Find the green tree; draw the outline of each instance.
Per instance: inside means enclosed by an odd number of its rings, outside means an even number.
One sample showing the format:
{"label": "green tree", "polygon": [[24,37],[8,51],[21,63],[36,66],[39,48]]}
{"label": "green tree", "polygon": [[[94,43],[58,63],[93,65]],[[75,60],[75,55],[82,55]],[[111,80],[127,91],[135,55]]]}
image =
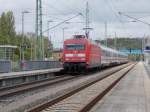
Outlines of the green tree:
{"label": "green tree", "polygon": [[[116,46],[114,45],[115,41],[115,38],[109,38],[107,39],[107,43],[108,47],[113,48],[117,48],[118,50],[127,49],[142,49],[142,38],[127,38],[119,37],[121,38],[117,38],[117,41]],[[105,45],[105,40],[102,40],[101,43],[103,45]]]}
{"label": "green tree", "polygon": [[0,18],[0,44],[7,44],[8,42],[8,36],[6,35],[7,33],[6,28],[7,30],[6,26],[7,22],[6,21],[6,14],[4,13],[3,12]]}
{"label": "green tree", "polygon": [[9,12],[3,12],[0,18],[0,40],[2,40],[0,44],[15,44],[15,39],[16,41],[15,35],[16,37],[15,24],[15,19],[12,11],[7,11]]}
{"label": "green tree", "polygon": [[51,51],[53,46],[49,39],[47,38],[49,37],[43,37],[44,39],[44,49],[45,57],[48,58],[50,57],[50,51]]}
{"label": "green tree", "polygon": [[16,33],[15,28],[15,19],[12,11],[10,11],[6,13],[7,24],[8,34],[10,37],[11,38],[15,37]]}

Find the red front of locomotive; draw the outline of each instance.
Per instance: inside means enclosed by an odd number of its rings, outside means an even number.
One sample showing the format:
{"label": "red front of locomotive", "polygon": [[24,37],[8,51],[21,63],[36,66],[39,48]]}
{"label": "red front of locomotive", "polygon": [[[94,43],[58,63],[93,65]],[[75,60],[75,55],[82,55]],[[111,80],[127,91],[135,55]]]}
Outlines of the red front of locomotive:
{"label": "red front of locomotive", "polygon": [[63,58],[63,65],[65,70],[70,71],[80,71],[85,70],[89,61],[89,55],[88,51],[89,52],[88,48],[89,44],[87,39],[83,38],[75,38],[73,39],[69,39],[64,42]]}

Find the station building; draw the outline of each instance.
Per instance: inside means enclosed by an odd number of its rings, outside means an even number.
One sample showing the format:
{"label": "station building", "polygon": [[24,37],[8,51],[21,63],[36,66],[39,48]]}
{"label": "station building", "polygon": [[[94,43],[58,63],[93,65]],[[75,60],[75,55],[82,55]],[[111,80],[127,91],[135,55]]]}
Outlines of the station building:
{"label": "station building", "polygon": [[13,63],[15,50],[17,47],[18,46],[6,45],[0,45],[0,73],[7,72],[11,72],[11,71],[16,69],[16,65],[17,64]]}
{"label": "station building", "polygon": [[17,47],[18,46],[6,45],[0,45],[0,60],[13,60],[14,58],[14,52]]}
{"label": "station building", "polygon": [[62,56],[62,49],[54,49],[52,52],[52,56],[51,56],[53,60],[58,60],[56,61],[61,60]]}

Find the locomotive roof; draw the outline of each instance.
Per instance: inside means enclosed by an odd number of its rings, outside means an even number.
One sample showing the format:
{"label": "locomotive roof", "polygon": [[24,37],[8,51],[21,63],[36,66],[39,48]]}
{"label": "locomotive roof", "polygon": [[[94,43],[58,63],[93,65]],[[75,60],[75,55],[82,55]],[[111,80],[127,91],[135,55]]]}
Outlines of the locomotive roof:
{"label": "locomotive roof", "polygon": [[69,42],[67,43],[72,42],[76,42],[74,41],[79,40],[77,41],[83,43],[88,42],[88,39],[84,38],[78,38],[80,39],[72,38],[70,39],[68,39],[63,42]]}

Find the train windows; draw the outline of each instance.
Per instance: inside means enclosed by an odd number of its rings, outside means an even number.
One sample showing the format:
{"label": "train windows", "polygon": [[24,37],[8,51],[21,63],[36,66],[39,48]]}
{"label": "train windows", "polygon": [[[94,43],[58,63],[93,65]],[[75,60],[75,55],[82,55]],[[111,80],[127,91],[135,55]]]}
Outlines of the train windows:
{"label": "train windows", "polygon": [[68,50],[85,50],[85,45],[79,44],[68,44],[70,45],[66,45],[65,49]]}
{"label": "train windows", "polygon": [[105,56],[106,56],[106,54],[105,50],[102,49],[102,55]]}

